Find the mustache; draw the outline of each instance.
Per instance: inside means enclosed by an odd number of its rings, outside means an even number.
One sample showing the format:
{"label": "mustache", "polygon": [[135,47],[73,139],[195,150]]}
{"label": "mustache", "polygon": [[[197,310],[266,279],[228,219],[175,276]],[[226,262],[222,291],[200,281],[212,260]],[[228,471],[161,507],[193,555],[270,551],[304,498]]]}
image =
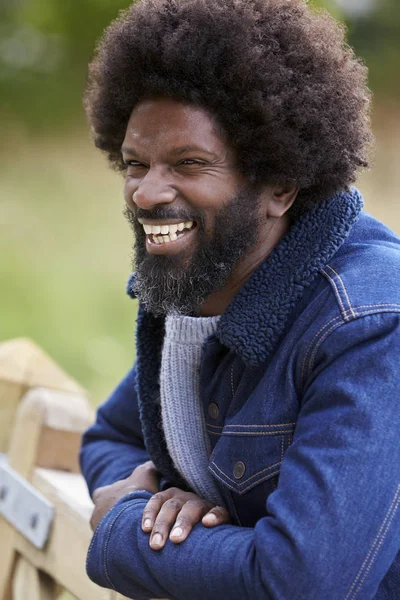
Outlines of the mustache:
{"label": "mustache", "polygon": [[147,211],[139,208],[133,211],[130,207],[125,206],[122,212],[129,224],[135,235],[140,237],[143,231],[142,227],[138,221],[139,218],[149,220],[159,220],[157,219],[173,220],[179,222],[195,221],[201,233],[204,231],[205,225],[205,217],[197,211],[173,210],[169,207],[158,207],[151,211]]}
{"label": "mustache", "polygon": [[151,212],[140,208],[133,210],[129,207],[125,207],[123,213],[126,218],[131,222],[138,219],[151,220],[172,219],[170,220],[189,221],[194,221],[202,223],[204,217],[200,213],[193,211],[188,211],[183,209],[177,210],[170,207],[161,206],[154,208]]}

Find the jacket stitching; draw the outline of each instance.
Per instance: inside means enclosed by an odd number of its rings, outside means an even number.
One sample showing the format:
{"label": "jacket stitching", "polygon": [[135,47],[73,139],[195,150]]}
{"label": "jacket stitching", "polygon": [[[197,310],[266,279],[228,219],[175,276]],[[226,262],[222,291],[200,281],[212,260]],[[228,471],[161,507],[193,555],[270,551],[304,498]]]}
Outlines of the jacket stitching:
{"label": "jacket stitching", "polygon": [[234,387],[234,383],[233,368],[233,364],[231,367],[231,384],[232,398],[233,398],[235,394]]}
{"label": "jacket stitching", "polygon": [[336,329],[344,324],[343,321],[340,322],[333,325],[326,331],[320,337],[316,342],[314,349],[310,357],[310,359],[308,365],[308,377],[310,377],[314,361],[319,348],[323,341],[327,338],[330,333]]}
{"label": "jacket stitching", "polygon": [[345,320],[349,320],[349,316],[346,316],[346,312],[347,312],[345,307],[339,290],[335,280],[332,276],[323,269],[321,269],[321,271],[328,279],[333,285],[335,292],[336,298],[338,299],[343,317]]}
{"label": "jacket stitching", "polygon": [[297,424],[294,422],[287,422],[289,423],[257,424],[228,424],[224,426],[225,427],[212,424],[207,424],[208,427],[219,429],[225,429],[234,427],[245,428],[253,428],[257,427],[264,428],[270,428],[281,427],[294,426]]}
{"label": "jacket stitching", "polygon": [[277,436],[281,434],[288,434],[292,433],[292,430],[282,430],[269,432],[261,431],[238,431],[220,432],[208,431],[209,434],[223,436],[265,436],[269,435],[272,436]]}
{"label": "jacket stitching", "polygon": [[259,471],[240,483],[232,479],[223,471],[222,471],[214,461],[212,461],[211,465],[214,465],[216,469],[230,481],[236,485],[238,487],[240,487],[248,483],[248,482],[256,477],[261,474],[266,472],[267,471],[280,465],[281,461],[278,462],[270,466]]}
{"label": "jacket stitching", "polygon": [[[387,534],[394,517],[400,504],[400,500],[399,496],[400,492],[400,485],[398,485],[395,495],[388,510],[377,534],[371,546],[369,551],[362,564],[346,596],[345,600],[350,600],[351,597],[355,598],[358,593],[374,562],[381,546]],[[358,584],[356,589],[354,591],[354,586],[355,586],[362,573],[365,568],[366,570],[362,579]],[[380,537],[379,543],[374,552],[374,547]],[[366,569],[367,564],[370,560],[368,568]],[[372,551],[374,553],[371,557]]]}
{"label": "jacket stitching", "polygon": [[394,303],[378,303],[380,304],[365,305],[361,305],[356,307],[356,309],[365,308],[382,307],[400,307],[400,304]]}
{"label": "jacket stitching", "polygon": [[352,307],[349,296],[342,278],[341,277],[330,265],[327,265],[327,269],[328,268],[336,275],[339,280],[343,290],[343,292],[347,301],[347,303],[349,307],[345,312],[351,312],[351,313],[354,319],[356,316]]}
{"label": "jacket stitching", "polygon": [[400,505],[400,500],[398,497],[396,504],[394,505],[390,519],[387,524],[384,532],[378,544],[370,561],[370,563],[362,579],[357,587],[355,594],[358,594],[375,561],[380,550],[386,538],[388,532],[395,516]]}
{"label": "jacket stitching", "polygon": [[[382,304],[367,305],[363,305],[356,307],[356,311],[360,309],[364,309],[379,308],[385,307],[386,309],[390,307],[396,310],[396,309],[400,308],[400,304],[390,304],[380,303]],[[355,316],[358,316],[357,312]],[[362,311],[363,313],[366,311]],[[386,312],[388,311],[383,311]]]}
{"label": "jacket stitching", "polygon": [[[374,314],[374,312],[368,311],[356,312],[361,309],[384,308],[387,310],[382,310],[379,312],[392,312],[390,311],[398,312],[400,309],[400,304],[392,303],[380,303],[376,304],[366,305],[361,305],[356,307],[352,309],[357,318],[359,317],[366,316],[370,314]],[[336,316],[329,321],[323,326],[319,330],[313,337],[308,346],[302,363],[301,376],[300,375],[301,388],[304,389],[305,381],[305,366],[307,362],[308,357],[311,350],[315,341],[323,331],[323,330],[336,321],[341,320],[341,316]]]}
{"label": "jacket stitching", "polygon": [[281,438],[281,462],[283,461],[284,451],[284,435],[282,435]]}
{"label": "jacket stitching", "polygon": [[314,335],[312,339],[308,345],[307,350],[302,363],[301,378],[301,387],[304,388],[305,380],[305,366],[309,353],[311,350],[313,346],[314,342],[325,328],[326,329],[332,323],[336,321],[342,321],[342,317],[340,316],[336,316],[325,324],[324,326],[320,328],[318,332]]}
{"label": "jacket stitching", "polygon": [[114,525],[118,519],[127,509],[131,507],[131,504],[129,504],[122,508],[119,512],[114,518],[109,527],[107,538],[105,543],[104,552],[104,559],[103,563],[106,577],[112,588],[116,591],[116,589],[111,579],[108,571],[107,560],[107,553],[109,542],[111,535],[112,529]]}
{"label": "jacket stitching", "polygon": [[283,423],[263,424],[228,424],[224,427],[226,428],[233,427],[246,427],[250,428],[259,427],[267,427],[269,428],[281,426],[283,427],[292,426],[290,425],[294,426],[297,424],[294,422],[289,422],[287,423]]}
{"label": "jacket stitching", "polygon": [[94,544],[97,537],[100,526],[102,522],[112,511],[114,507],[114,505],[113,505],[102,518],[99,522],[95,530],[94,534],[90,543],[86,559],[86,571],[88,570],[89,558]]}
{"label": "jacket stitching", "polygon": [[[244,489],[240,490],[237,489],[237,487],[234,487],[226,481],[219,476],[215,471],[211,469],[215,477],[222,482],[222,483],[235,492],[241,495],[253,487],[257,484],[263,482],[261,481],[265,481],[266,477],[259,481],[255,482],[248,486]],[[279,474],[279,470],[269,474],[269,478]]]}
{"label": "jacket stitching", "polygon": [[[207,428],[216,429],[222,431],[221,435],[224,434],[239,434],[243,432],[239,431],[231,430],[231,428],[237,428],[241,429],[248,428],[262,428],[261,431],[266,428],[272,429],[276,430],[270,433],[278,435],[281,433],[287,433],[278,427],[290,427],[293,431],[296,423],[292,423],[270,424],[230,424],[223,426],[219,426],[207,423]],[[249,432],[243,431],[244,434],[255,433],[259,432]]]}
{"label": "jacket stitching", "polygon": [[[312,369],[312,364],[314,361],[319,347],[329,334],[334,330],[340,326],[344,324],[344,322],[333,325],[328,331],[327,331],[322,334],[319,340],[317,340],[316,344],[313,351],[308,364],[308,377],[310,377]],[[398,308],[393,308],[382,310],[378,313],[374,311],[366,311],[360,312],[356,315],[358,319],[359,318],[365,316],[369,316],[377,314],[383,313],[396,312],[394,313],[400,312],[400,305],[389,305],[392,306],[398,306]]]}

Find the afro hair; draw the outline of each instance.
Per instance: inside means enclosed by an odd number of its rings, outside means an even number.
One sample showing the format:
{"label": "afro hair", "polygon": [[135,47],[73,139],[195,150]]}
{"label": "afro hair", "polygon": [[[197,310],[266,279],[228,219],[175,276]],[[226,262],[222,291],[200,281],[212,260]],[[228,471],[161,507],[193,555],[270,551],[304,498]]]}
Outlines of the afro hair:
{"label": "afro hair", "polygon": [[299,188],[299,202],[306,206],[354,183],[359,169],[368,166],[368,150],[372,141],[370,126],[370,93],[367,86],[367,70],[346,44],[344,30],[327,12],[314,10],[303,0],[140,0],[125,11],[106,29],[90,65],[85,104],[97,147],[106,152],[113,167],[124,171],[121,147],[132,108],[143,98],[169,97],[202,107],[215,116],[236,156],[238,169],[254,184],[276,183]]}

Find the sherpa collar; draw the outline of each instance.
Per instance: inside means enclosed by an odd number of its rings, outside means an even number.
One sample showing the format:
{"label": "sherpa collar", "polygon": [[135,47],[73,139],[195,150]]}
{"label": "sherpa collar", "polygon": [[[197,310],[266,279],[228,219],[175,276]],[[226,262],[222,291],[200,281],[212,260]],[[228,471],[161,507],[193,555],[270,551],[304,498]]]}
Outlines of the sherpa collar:
{"label": "sherpa collar", "polygon": [[[320,269],[326,265],[347,237],[363,206],[362,196],[357,189],[353,188],[350,192],[342,192],[319,204],[299,218],[264,263],[260,265],[233,300],[221,317],[216,334],[220,342],[238,354],[248,365],[257,366],[266,360],[274,351],[287,326],[291,314],[306,290],[316,278]],[[134,273],[128,282],[127,291],[130,296],[134,297],[132,290]],[[156,325],[159,319],[149,318],[147,325]]]}

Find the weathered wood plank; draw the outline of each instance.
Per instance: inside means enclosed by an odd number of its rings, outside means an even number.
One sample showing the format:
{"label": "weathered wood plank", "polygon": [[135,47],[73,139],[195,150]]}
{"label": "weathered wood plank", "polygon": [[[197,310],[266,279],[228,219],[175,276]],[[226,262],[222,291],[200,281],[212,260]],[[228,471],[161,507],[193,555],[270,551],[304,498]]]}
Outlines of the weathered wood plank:
{"label": "weathered wood plank", "polygon": [[[45,550],[41,551],[35,548],[22,536],[17,533],[16,540],[16,549],[22,554],[36,567],[49,574],[64,587],[80,600],[99,600],[101,596],[108,600],[115,599],[115,593],[107,590],[102,591],[88,579],[85,570],[86,556],[92,534],[88,521],[93,505],[86,490],[82,476],[76,474],[64,473],[43,469],[35,469],[32,478],[32,483],[55,507],[55,518],[50,538]],[[119,600],[123,600],[123,596],[119,596]]]}
{"label": "weathered wood plank", "polygon": [[39,571],[23,557],[21,555],[17,558],[15,571],[13,576],[12,595],[12,600],[55,600],[57,596],[57,585],[52,579],[45,574]]}

